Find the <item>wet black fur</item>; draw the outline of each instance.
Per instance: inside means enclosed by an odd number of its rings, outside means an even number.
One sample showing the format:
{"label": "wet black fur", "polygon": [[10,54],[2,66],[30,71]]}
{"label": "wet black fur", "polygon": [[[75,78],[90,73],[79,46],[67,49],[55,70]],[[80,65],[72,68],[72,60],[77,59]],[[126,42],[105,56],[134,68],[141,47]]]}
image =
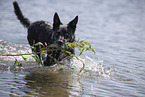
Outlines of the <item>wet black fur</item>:
{"label": "wet black fur", "polygon": [[[42,21],[30,22],[30,20],[23,15],[21,11],[17,2],[18,1],[13,1],[14,11],[17,17],[20,21],[21,24],[28,29],[28,34],[27,38],[30,45],[31,46],[32,46],[37,43],[40,42],[44,44],[45,44],[49,45],[54,43],[55,42],[60,46],[65,44],[67,42],[74,42],[75,40],[75,34],[76,25],[78,21],[78,16],[77,16],[70,22],[66,25],[63,25],[61,22],[57,13],[54,14],[53,24],[50,23],[46,21]],[[50,55],[55,58],[55,59],[59,61],[66,57],[67,56],[63,54],[61,50],[56,50],[58,51],[48,52],[46,56],[42,58],[42,55],[40,54],[38,54],[39,58],[43,60],[41,61],[44,61],[44,65],[47,66],[49,66],[55,63],[54,59],[47,55]],[[33,52],[40,52],[43,46],[36,46],[36,50],[32,49]],[[70,52],[74,53],[74,49],[69,49]]]}

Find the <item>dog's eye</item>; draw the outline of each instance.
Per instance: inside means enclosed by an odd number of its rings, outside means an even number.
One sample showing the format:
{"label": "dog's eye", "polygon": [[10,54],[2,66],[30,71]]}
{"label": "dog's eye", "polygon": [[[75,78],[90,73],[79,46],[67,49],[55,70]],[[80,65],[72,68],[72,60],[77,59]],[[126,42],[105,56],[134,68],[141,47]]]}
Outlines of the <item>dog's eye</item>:
{"label": "dog's eye", "polygon": [[68,33],[64,33],[66,37],[67,35],[68,37]]}
{"label": "dog's eye", "polygon": [[64,33],[64,37],[67,38],[69,37],[69,34],[68,33]]}
{"label": "dog's eye", "polygon": [[60,32],[57,32],[56,35],[60,35]]}

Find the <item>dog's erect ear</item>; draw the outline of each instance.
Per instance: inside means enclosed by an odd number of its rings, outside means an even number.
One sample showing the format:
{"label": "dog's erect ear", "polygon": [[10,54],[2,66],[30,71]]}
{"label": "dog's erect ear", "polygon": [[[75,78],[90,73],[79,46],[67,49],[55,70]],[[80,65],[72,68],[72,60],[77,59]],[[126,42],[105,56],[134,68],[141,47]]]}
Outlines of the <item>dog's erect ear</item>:
{"label": "dog's erect ear", "polygon": [[56,29],[62,24],[57,13],[54,14],[53,23],[53,29],[55,30]]}
{"label": "dog's erect ear", "polygon": [[75,31],[76,25],[78,21],[78,16],[77,16],[67,25]]}

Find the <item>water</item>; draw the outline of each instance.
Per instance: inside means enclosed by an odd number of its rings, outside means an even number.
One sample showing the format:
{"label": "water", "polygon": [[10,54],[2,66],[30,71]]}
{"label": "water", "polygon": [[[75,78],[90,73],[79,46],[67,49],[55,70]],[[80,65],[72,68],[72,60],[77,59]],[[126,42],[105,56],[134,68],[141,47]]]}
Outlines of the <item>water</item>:
{"label": "water", "polygon": [[[145,0],[75,0],[71,0],[67,1],[63,0],[32,0],[34,1],[27,0],[23,0],[18,2],[25,16],[29,17],[30,21],[42,20],[46,20],[52,22],[53,16],[55,12],[58,12],[62,22],[66,24],[70,21],[77,15],[79,16],[79,22],[77,26],[76,37],[82,39],[88,38],[88,42],[92,44],[94,49],[96,50],[97,54],[94,54],[90,52],[85,52],[80,58],[85,61],[86,66],[83,72],[79,73],[80,68],[82,67],[82,63],[75,59],[71,63],[64,66],[56,66],[48,68],[44,68],[39,66],[35,62],[30,56],[25,56],[28,58],[28,62],[23,61],[21,57],[16,57],[24,64],[21,68],[13,66],[14,61],[14,57],[0,57],[0,96],[4,97],[11,96],[13,97],[18,96],[42,96],[51,97],[84,96],[82,97],[109,96],[119,97],[126,96],[137,96],[141,97],[145,96],[145,33],[145,5]],[[8,0],[1,0],[0,3],[0,53],[24,53],[30,51],[29,46],[27,42],[27,35],[26,31],[16,18],[13,11],[12,1]],[[59,69],[63,67],[62,71]]]}

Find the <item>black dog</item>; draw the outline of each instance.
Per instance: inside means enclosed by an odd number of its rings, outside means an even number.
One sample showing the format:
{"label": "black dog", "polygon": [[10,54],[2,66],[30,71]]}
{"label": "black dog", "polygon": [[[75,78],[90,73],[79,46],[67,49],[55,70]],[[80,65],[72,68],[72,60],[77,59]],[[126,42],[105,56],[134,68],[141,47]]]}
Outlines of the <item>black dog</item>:
{"label": "black dog", "polygon": [[[40,42],[44,44],[45,45],[50,45],[54,43],[54,42],[60,46],[60,47],[66,43],[66,42],[70,42],[71,43],[75,41],[75,37],[74,33],[76,28],[76,25],[78,21],[78,16],[75,17],[71,22],[66,25],[63,25],[61,22],[57,13],[55,13],[53,21],[53,24],[50,23],[45,21],[37,21],[32,23],[28,18],[24,17],[24,16],[21,11],[17,2],[15,1],[13,2],[14,10],[14,11],[17,17],[20,21],[22,25],[28,29],[28,34],[27,38],[30,45],[32,46],[37,43]],[[55,59],[59,61],[66,57],[61,50],[56,50],[58,51],[54,51],[48,52],[46,57],[44,58],[43,59],[41,54],[38,54],[39,58],[43,60],[41,61],[44,61],[44,65],[47,66],[49,66],[55,63]],[[35,51],[33,48],[32,51],[35,52],[41,52],[41,48],[43,48],[43,46],[37,45]],[[74,49],[66,49],[72,53],[74,53]]]}

